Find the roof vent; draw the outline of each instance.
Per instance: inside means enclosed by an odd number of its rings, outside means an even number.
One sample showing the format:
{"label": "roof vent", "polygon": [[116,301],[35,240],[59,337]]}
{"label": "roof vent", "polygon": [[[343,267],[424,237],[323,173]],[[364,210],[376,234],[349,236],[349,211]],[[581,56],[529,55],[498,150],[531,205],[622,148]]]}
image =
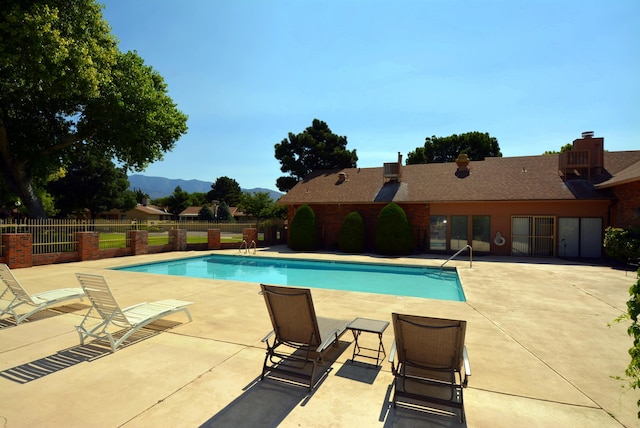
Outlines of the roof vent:
{"label": "roof vent", "polygon": [[455,176],[459,178],[467,178],[470,174],[469,165],[470,161],[467,154],[461,152],[456,160],[457,168]]}
{"label": "roof vent", "polygon": [[584,131],[586,132],[582,132],[582,138],[592,138],[594,136],[594,132],[592,131]]}
{"label": "roof vent", "polygon": [[339,172],[338,177],[338,184],[345,182],[347,179],[347,174],[344,172]]}
{"label": "roof vent", "polygon": [[470,161],[467,154],[463,153],[461,153],[455,161],[458,167],[458,170],[463,171],[464,171],[468,170],[468,166],[470,162]]}

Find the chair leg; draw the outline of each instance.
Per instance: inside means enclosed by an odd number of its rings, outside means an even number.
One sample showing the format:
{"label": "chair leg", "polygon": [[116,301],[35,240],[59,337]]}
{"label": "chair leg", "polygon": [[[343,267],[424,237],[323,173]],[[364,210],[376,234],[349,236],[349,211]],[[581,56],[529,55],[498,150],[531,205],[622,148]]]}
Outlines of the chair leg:
{"label": "chair leg", "polygon": [[265,355],[265,360],[264,358],[262,373],[260,379],[261,381],[264,380],[265,375],[267,370],[267,362],[269,358],[270,354],[270,353],[268,350]]}
{"label": "chair leg", "polygon": [[316,363],[314,360],[310,377],[309,392],[310,392],[313,390],[314,382],[316,367]]}

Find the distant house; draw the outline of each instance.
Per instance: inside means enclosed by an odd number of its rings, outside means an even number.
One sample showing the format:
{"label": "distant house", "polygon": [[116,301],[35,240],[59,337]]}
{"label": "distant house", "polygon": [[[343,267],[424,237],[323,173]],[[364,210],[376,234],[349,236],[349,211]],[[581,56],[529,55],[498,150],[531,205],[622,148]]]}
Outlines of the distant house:
{"label": "distant house", "polygon": [[[203,206],[190,206],[181,212],[178,217],[180,221],[194,221],[198,220],[199,213]],[[255,221],[255,218],[248,216],[237,207],[229,207],[229,212],[236,222],[248,222]]]}
{"label": "distant house", "polygon": [[365,220],[367,248],[374,249],[376,220],[380,210],[390,202],[395,202],[405,210],[414,230],[418,252],[452,252],[470,245],[475,252],[498,255],[554,256],[565,257],[600,257],[602,253],[603,230],[610,225],[619,227],[640,226],[640,151],[604,152],[604,138],[594,138],[592,133],[583,133],[582,138],[573,141],[573,150],[561,154],[488,159],[471,162],[462,154],[455,163],[402,165],[402,155],[398,153],[398,161],[373,168],[352,168],[314,171],[277,202],[287,206],[289,223],[299,207],[307,203],[315,212],[321,244],[325,249],[336,249],[341,225],[345,216],[352,211],[359,211]]}
{"label": "distant house", "polygon": [[142,204],[138,204],[132,209],[125,212],[119,209],[112,209],[109,211],[103,212],[98,215],[98,218],[109,220],[125,220],[148,221],[163,221],[174,220],[175,217],[172,213],[168,212],[166,208],[156,206],[150,204],[150,200],[146,199]]}
{"label": "distant house", "polygon": [[135,208],[125,213],[125,219],[130,220],[135,220],[140,221],[144,220],[149,221],[155,221],[172,220],[176,217],[164,208],[148,204],[138,204]]}
{"label": "distant house", "polygon": [[202,206],[191,206],[189,207],[188,207],[184,210],[178,215],[178,219],[181,221],[194,221],[198,220],[199,214],[202,208]]}

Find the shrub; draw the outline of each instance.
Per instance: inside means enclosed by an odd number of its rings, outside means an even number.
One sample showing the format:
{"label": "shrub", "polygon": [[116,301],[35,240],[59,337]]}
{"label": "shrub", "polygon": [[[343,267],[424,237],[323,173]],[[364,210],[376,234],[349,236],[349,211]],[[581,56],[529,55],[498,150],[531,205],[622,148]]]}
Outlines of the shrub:
{"label": "shrub", "polygon": [[[627,330],[628,335],[633,339],[633,346],[627,351],[631,359],[625,371],[626,379],[617,376],[613,377],[626,382],[629,387],[636,389],[640,388],[640,296],[640,279],[638,279],[635,284],[631,286],[629,292],[631,296],[627,303],[627,312],[616,319],[617,322],[622,322],[629,319],[631,323]],[[640,410],[640,401],[635,402]],[[640,278],[640,267],[636,272]],[[640,411],[636,415],[640,420]]]}
{"label": "shrub", "polygon": [[292,219],[290,229],[289,227],[290,241],[290,248],[297,251],[314,251],[317,247],[317,228],[315,214],[311,208],[311,207],[305,204],[298,209]]}
{"label": "shrub", "polygon": [[620,228],[606,227],[603,246],[607,255],[622,262],[627,263],[638,260],[640,259],[640,228],[630,228],[624,229]]}
{"label": "shrub", "polygon": [[338,240],[338,246],[340,251],[348,253],[361,253],[364,251],[365,243],[365,226],[363,218],[359,212],[354,211],[348,214],[343,220]]}
{"label": "shrub", "polygon": [[215,220],[214,212],[212,211],[210,207],[206,206],[203,206],[200,210],[198,214],[198,220],[205,221],[211,221]]}
{"label": "shrub", "polygon": [[390,203],[382,209],[378,217],[376,228],[375,243],[376,251],[381,254],[390,255],[405,255],[413,252],[415,245],[415,240],[411,225],[403,209],[398,205],[394,203]]}

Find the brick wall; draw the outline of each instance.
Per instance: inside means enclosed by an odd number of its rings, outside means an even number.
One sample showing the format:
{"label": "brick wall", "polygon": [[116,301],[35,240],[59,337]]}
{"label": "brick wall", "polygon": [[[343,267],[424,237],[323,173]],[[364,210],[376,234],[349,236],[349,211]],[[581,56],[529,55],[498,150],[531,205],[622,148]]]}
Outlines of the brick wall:
{"label": "brick wall", "polygon": [[140,255],[148,253],[148,231],[144,230],[137,230],[135,231],[128,231],[127,236],[130,241],[130,247],[131,245],[133,255]]}
{"label": "brick wall", "polygon": [[221,247],[221,231],[218,229],[210,229],[207,231],[208,235],[208,248],[209,250],[220,249]]}
{"label": "brick wall", "polygon": [[75,239],[77,243],[78,252],[80,260],[97,260],[100,258],[99,237],[99,232],[75,232]]}
{"label": "brick wall", "polygon": [[185,251],[187,247],[187,229],[172,229],[169,233],[169,242],[172,246],[174,251]]}
{"label": "brick wall", "polygon": [[613,190],[618,199],[615,208],[615,217],[613,221],[613,226],[625,228],[631,226],[636,227],[640,227],[640,181],[629,183],[614,187]]}
{"label": "brick wall", "polygon": [[[234,249],[239,248],[239,243],[221,243],[220,230],[208,230],[208,243],[196,244],[187,244],[187,230],[175,229],[170,232],[170,244],[152,246],[148,246],[148,231],[129,231],[130,245],[125,248],[116,248],[100,250],[99,245],[99,232],[80,232],[76,233],[78,251],[48,253],[42,254],[33,254],[32,235],[24,233],[20,234],[2,234],[3,252],[0,262],[6,263],[10,268],[21,268],[42,265],[88,260],[94,260],[132,255],[191,250]],[[249,242],[254,241],[258,244],[258,230],[253,228],[243,230],[243,235]]]}
{"label": "brick wall", "polygon": [[244,229],[243,230],[243,240],[249,245],[253,243],[251,242],[255,242],[257,246],[258,238],[258,232],[256,228],[246,228]]}
{"label": "brick wall", "polygon": [[32,253],[33,253],[32,236],[31,234],[3,234],[2,238],[4,249],[4,255],[5,263],[11,268],[20,268],[33,266]]}

